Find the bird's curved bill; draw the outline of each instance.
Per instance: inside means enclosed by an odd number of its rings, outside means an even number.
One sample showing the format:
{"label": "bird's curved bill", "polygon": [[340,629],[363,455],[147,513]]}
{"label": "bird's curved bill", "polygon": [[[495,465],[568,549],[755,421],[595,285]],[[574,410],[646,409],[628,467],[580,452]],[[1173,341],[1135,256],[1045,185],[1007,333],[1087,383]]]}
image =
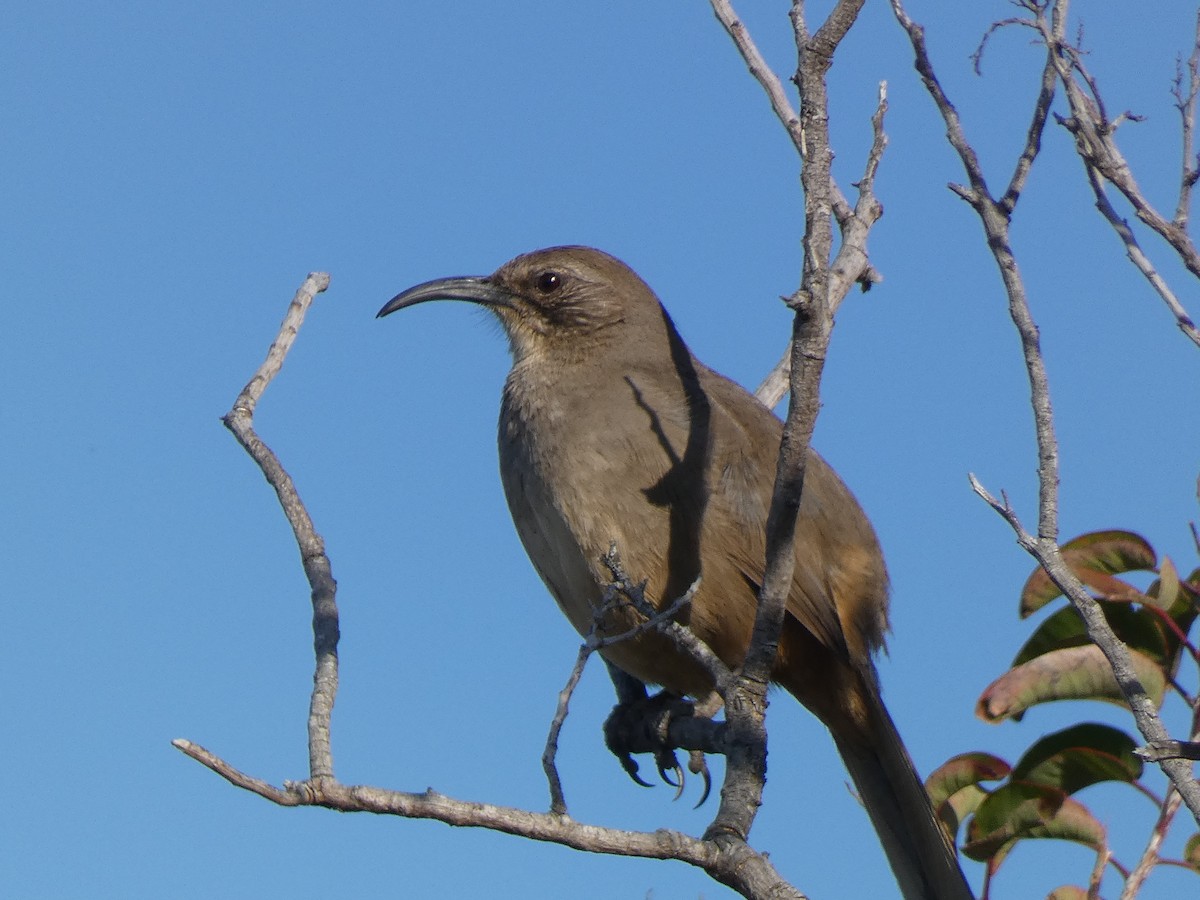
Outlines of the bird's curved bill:
{"label": "bird's curved bill", "polygon": [[508,306],[511,302],[511,295],[494,285],[487,277],[475,276],[464,276],[438,279],[417,285],[397,295],[387,302],[376,315],[382,317],[404,308],[423,302],[435,300],[461,300],[491,306]]}

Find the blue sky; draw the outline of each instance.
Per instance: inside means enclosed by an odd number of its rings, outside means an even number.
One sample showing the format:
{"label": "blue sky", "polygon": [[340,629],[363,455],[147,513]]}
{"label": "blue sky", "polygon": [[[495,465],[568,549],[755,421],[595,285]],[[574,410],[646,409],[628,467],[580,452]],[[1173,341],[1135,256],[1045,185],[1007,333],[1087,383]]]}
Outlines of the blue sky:
{"label": "blue sky", "polygon": [[[496,326],[467,306],[430,304],[378,323],[372,316],[398,290],[435,276],[486,273],[517,252],[559,243],[591,243],[624,258],[656,289],[699,358],[752,388],[782,351],[790,320],[778,297],[797,286],[802,209],[795,153],[706,3],[471,3],[36,3],[9,8],[3,29],[3,316],[0,560],[5,600],[2,877],[13,896],[214,897],[286,896],[718,897],[726,890],[680,864],[613,859],[430,823],[277,808],[232,788],[169,746],[186,736],[272,783],[305,776],[304,726],[311,670],[308,593],[288,529],[259,473],[218,422],[262,357],[293,291],[311,269],[333,273],[255,424],[290,469],[327,543],[340,586],[342,687],[334,717],[334,755],[341,780],[545,809],[541,743],[578,642],[536,578],[512,530],[495,468],[494,424],[507,353]],[[1016,596],[1031,566],[1004,523],[969,491],[967,472],[1009,495],[1032,528],[1035,460],[1023,367],[998,280],[972,212],[944,186],[963,177],[886,4],[870,2],[831,75],[836,172],[847,191],[860,172],[879,80],[889,82],[888,149],[876,187],[886,211],[869,244],[885,283],[844,305],[835,333],[815,444],[854,489],[879,530],[894,582],[892,654],[880,663],[886,698],[922,772],[963,750],[987,749],[1013,759],[1039,734],[1085,717],[1125,724],[1119,709],[1037,708],[1019,725],[986,726],[972,716],[975,697],[1007,664],[1031,628],[1016,619]],[[1138,530],[1190,572],[1200,423],[1194,412],[1198,357],[1095,213],[1065,132],[1053,124],[1012,231],[1045,346],[1062,444],[1062,537],[1111,526]],[[825,732],[782,693],[771,706],[771,774],[753,842],[813,897],[894,896],[893,881]],[[1173,0],[1142,17],[1079,1],[1090,58],[1110,106],[1148,116],[1119,135],[1146,193],[1170,210],[1178,176],[1177,118],[1167,92],[1176,55],[1189,49],[1195,9]],[[985,27],[1010,5],[910,3],[996,189],[1020,148],[1041,59],[1024,31],[996,36],[978,79],[967,58]],[[714,811],[631,785],[599,740],[612,693],[599,665],[586,674],[561,743],[566,795],[576,819],[629,828],[701,831]],[[1022,845],[997,880],[995,898],[1025,898],[1085,877],[1091,862],[1083,848]],[[1153,811],[1118,789],[1094,788],[1082,797],[1110,822],[1118,856],[1131,863],[1140,851]],[[793,64],[785,4],[741,4],[757,40],[781,72]],[[1150,240],[1154,258],[1196,314],[1195,284]],[[1163,871],[1141,896],[1179,896],[1190,876]]]}

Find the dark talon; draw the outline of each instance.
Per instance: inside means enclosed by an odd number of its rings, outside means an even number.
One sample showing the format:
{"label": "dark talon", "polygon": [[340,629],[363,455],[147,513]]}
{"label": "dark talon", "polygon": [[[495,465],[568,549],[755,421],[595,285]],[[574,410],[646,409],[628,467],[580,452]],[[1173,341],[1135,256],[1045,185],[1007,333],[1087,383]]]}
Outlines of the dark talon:
{"label": "dark talon", "polygon": [[661,779],[672,787],[682,787],[684,779],[683,771],[672,751],[665,751],[656,756],[656,765]]}
{"label": "dark talon", "polygon": [[624,770],[635,783],[641,786],[649,788],[655,786],[640,777],[638,763],[628,754],[618,754],[618,759]]}
{"label": "dark talon", "polygon": [[676,789],[674,800],[678,800],[685,788],[685,776],[684,771],[678,762],[673,751],[664,750],[655,756],[659,775],[663,781]]}
{"label": "dark talon", "polygon": [[693,774],[697,774],[702,777],[704,788],[701,796],[694,808],[698,808],[703,805],[710,795],[712,784],[711,775],[703,752],[696,750],[690,752],[688,768]]}
{"label": "dark talon", "polygon": [[[617,758],[626,772],[639,785],[652,786],[638,775],[638,765],[632,757],[633,753],[647,752],[653,755],[658,773],[663,782],[676,789],[675,800],[680,797],[685,787],[686,776],[673,749],[664,745],[672,717],[692,715],[693,704],[676,696],[663,692],[653,696],[618,703],[604,724],[605,743]],[[697,769],[695,761],[689,761],[689,768],[705,777],[704,799],[709,794],[710,781],[702,761]]]}

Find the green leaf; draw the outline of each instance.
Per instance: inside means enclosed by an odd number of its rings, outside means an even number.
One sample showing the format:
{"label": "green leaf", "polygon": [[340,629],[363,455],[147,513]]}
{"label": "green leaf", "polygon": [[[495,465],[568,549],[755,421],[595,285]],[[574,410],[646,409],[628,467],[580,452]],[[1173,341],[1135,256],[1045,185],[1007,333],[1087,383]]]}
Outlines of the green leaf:
{"label": "green leaf", "polygon": [[[1098,600],[1098,604],[1116,635],[1127,645],[1160,663],[1165,664],[1173,657],[1178,642],[1155,612],[1142,608],[1134,608],[1127,603]],[[1053,613],[1042,622],[1018,652],[1012,663],[1014,667],[1053,650],[1085,645],[1092,643],[1081,616],[1073,606],[1068,606]]]}
{"label": "green leaf", "polygon": [[1142,775],[1143,763],[1133,752],[1137,744],[1129,735],[1117,728],[1097,723],[1083,723],[1045,736],[1032,745],[1012,769],[1012,780],[1038,784],[1059,789],[1069,795],[1093,784],[1105,781],[1133,782]]}
{"label": "green leaf", "polygon": [[[983,720],[993,722],[1020,716],[1025,710],[1039,703],[1069,699],[1087,699],[1102,700],[1126,706],[1126,702],[1119,690],[1108,662],[1095,644],[1050,651],[1011,669],[986,688],[977,702],[976,713]],[[1166,682],[1163,670],[1155,661],[1132,649],[1130,655],[1134,670],[1148,694],[1157,706],[1162,704]]]}
{"label": "green leaf", "polygon": [[1089,895],[1086,889],[1072,885],[1065,885],[1056,888],[1048,894],[1046,900],[1087,900]]}
{"label": "green leaf", "polygon": [[[1132,532],[1114,530],[1085,534],[1070,541],[1060,547],[1065,562],[1074,574],[1100,595],[1109,598],[1139,599],[1140,592],[1126,582],[1110,576],[1123,572],[1156,569],[1157,559],[1154,550],[1144,538]],[[1023,619],[1063,593],[1040,567],[1031,574],[1022,591],[1020,599],[1020,614]]]}
{"label": "green leaf", "polygon": [[926,779],[925,786],[935,807],[967,786],[975,785],[982,781],[997,781],[1005,778],[1012,768],[1005,760],[990,754],[976,751],[957,755],[940,766]]}
{"label": "green leaf", "polygon": [[1084,805],[1053,788],[1021,782],[1011,782],[995,790],[978,808],[968,828],[967,840],[962,849],[969,858],[984,861],[1010,849],[1012,844],[1023,839],[1061,839],[1083,844],[1098,851],[1105,846],[1106,836],[1104,827]]}
{"label": "green leaf", "polygon": [[1186,843],[1183,852],[1183,860],[1190,866],[1200,872],[1200,833],[1192,835]]}
{"label": "green leaf", "polygon": [[1011,768],[1007,762],[993,755],[981,752],[970,752],[953,757],[933,772],[926,781],[925,785],[939,819],[952,840],[956,841],[960,824],[973,813],[989,792],[977,786],[980,781],[997,781],[1007,776]]}

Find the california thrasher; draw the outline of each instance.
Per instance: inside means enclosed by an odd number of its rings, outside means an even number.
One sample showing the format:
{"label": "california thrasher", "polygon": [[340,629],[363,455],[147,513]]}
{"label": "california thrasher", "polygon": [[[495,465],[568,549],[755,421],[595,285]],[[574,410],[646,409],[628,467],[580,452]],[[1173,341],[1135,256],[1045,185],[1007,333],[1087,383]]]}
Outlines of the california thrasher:
{"label": "california thrasher", "polygon": [[[731,667],[739,666],[748,645],[765,564],[765,528],[782,428],[777,417],[744,389],[704,366],[690,353],[655,294],[630,268],[608,254],[586,247],[556,247],[519,256],[486,277],[457,277],[426,282],[397,295],[380,310],[380,317],[423,301],[456,298],[492,309],[505,329],[514,361],[504,387],[499,423],[500,472],[516,529],[536,570],[574,627],[586,634],[611,576],[601,560],[614,542],[633,581],[647,580],[646,597],[665,605],[684,593],[702,571],[701,586],[681,619]],[[862,797],[906,900],[961,900],[972,896],[918,776],[881,698],[872,657],[888,628],[888,577],[875,533],[854,497],[825,461],[810,450],[797,526],[795,573],[772,677],[826,724]],[[680,696],[708,696],[714,686],[705,671],[661,633],[647,631],[603,651],[609,666]],[[627,608],[611,614],[606,626],[622,632],[640,620]]]}

